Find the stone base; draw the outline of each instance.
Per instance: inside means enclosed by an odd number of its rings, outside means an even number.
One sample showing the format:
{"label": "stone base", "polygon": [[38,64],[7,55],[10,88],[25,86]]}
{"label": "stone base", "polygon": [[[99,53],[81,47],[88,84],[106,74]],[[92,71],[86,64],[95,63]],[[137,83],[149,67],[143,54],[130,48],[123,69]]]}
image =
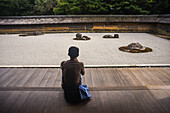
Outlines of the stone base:
{"label": "stone base", "polygon": [[34,36],[41,35],[45,34],[39,31],[35,31],[34,32],[24,33],[26,34],[21,34],[18,36]]}
{"label": "stone base", "polygon": [[119,47],[119,50],[124,52],[135,53],[139,53],[152,52],[153,50],[151,48],[147,47],[144,48],[146,49],[140,50],[136,49],[132,50],[128,50],[127,47],[128,46],[121,46],[123,47]]}
{"label": "stone base", "polygon": [[73,38],[73,40],[86,40],[84,41],[89,40],[92,38],[83,39]]}
{"label": "stone base", "polygon": [[92,39],[87,36],[84,36],[80,38],[73,38],[73,40],[88,40]]}

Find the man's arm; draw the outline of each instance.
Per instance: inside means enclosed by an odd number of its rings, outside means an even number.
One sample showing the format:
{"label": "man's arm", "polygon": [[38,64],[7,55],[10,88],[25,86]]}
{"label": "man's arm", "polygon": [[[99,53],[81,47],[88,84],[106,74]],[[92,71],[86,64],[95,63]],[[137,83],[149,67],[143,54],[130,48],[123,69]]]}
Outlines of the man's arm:
{"label": "man's arm", "polygon": [[60,65],[61,70],[63,67],[63,65],[65,61],[62,61]]}
{"label": "man's arm", "polygon": [[84,75],[85,74],[84,65],[82,62],[81,74]]}
{"label": "man's arm", "polygon": [[[62,79],[61,86],[64,90],[64,80],[63,73],[62,74]],[[63,66],[65,61],[63,61],[62,63],[61,61],[60,67],[62,70],[63,71]]]}

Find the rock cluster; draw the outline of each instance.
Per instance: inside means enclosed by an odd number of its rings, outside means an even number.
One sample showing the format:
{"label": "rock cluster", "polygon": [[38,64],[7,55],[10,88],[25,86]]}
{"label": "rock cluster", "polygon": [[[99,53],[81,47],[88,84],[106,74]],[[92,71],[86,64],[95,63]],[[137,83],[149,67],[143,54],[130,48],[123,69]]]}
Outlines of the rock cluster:
{"label": "rock cluster", "polygon": [[119,38],[119,35],[118,34],[114,34],[114,36],[110,35],[104,35],[103,38]]}
{"label": "rock cluster", "polygon": [[81,39],[82,38],[82,34],[78,33],[77,32],[76,37],[77,39]]}
{"label": "rock cluster", "polygon": [[76,34],[76,38],[73,39],[75,40],[89,40],[91,39],[87,36],[82,36],[82,34],[78,33]]}
{"label": "rock cluster", "polygon": [[137,43],[132,43],[127,46],[123,46],[118,49],[121,51],[133,53],[139,53],[148,52],[152,52],[152,49],[148,47],[142,46],[141,44]]}
{"label": "rock cluster", "polygon": [[144,50],[146,48],[141,45],[142,44],[136,43],[132,43],[128,45],[127,48],[129,50]]}
{"label": "rock cluster", "polygon": [[35,31],[34,32],[24,33],[26,34],[21,34],[18,36],[33,36],[42,35],[44,34],[40,31]]}

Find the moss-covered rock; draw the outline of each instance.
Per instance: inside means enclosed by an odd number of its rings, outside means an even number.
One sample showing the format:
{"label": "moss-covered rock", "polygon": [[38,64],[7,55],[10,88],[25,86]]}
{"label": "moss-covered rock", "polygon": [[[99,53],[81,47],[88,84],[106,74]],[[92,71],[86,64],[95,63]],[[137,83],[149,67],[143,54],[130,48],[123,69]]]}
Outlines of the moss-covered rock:
{"label": "moss-covered rock", "polygon": [[119,50],[125,52],[134,53],[138,53],[151,52],[153,51],[151,48],[140,45],[142,44],[136,43],[132,43],[127,46],[125,46],[119,47]]}
{"label": "moss-covered rock", "polygon": [[80,38],[73,38],[73,40],[88,40],[92,39],[87,36],[84,36]]}

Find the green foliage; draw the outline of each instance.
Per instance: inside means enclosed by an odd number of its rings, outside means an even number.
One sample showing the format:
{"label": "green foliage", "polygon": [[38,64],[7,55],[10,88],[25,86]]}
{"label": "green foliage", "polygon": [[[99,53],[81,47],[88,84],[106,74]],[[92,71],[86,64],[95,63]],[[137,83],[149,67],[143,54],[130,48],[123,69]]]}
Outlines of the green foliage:
{"label": "green foliage", "polygon": [[86,0],[57,0],[57,5],[53,10],[55,15],[56,14],[104,14],[108,12],[106,11],[108,11],[106,7],[108,5],[106,4],[107,3],[101,2],[101,0],[92,0],[94,1]]}
{"label": "green foliage", "polygon": [[35,15],[52,15],[53,13],[53,8],[56,4],[56,1],[54,0],[35,0],[34,4],[33,13]]}
{"label": "green foliage", "polygon": [[59,15],[79,15],[92,14],[90,15],[97,14],[109,14],[113,15],[118,14],[166,14],[170,13],[169,6],[170,8],[170,1],[168,0],[119,0],[0,0],[0,16],[17,16],[36,15],[54,15],[52,14]]}
{"label": "green foliage", "polygon": [[[112,3],[110,4],[111,12],[109,13],[114,14],[149,14],[150,12],[150,11],[145,9],[145,7],[143,7],[144,4],[147,4],[147,2],[143,2],[142,0],[141,1],[137,0],[121,1],[123,2],[118,1],[120,2],[115,2],[115,0],[112,0]],[[143,5],[141,5],[142,3]]]}
{"label": "green foliage", "polygon": [[150,4],[151,9],[147,9],[150,10],[151,10],[151,14],[169,14],[170,12],[169,7],[170,9],[170,1],[168,0],[152,0],[152,2]]}
{"label": "green foliage", "polygon": [[53,11],[53,7],[56,6],[56,0],[0,0],[0,12],[1,10],[0,16],[17,16],[34,15],[45,15],[54,14]]}
{"label": "green foliage", "polygon": [[168,9],[169,9],[170,4],[169,0],[160,0],[162,1],[156,0],[92,0],[57,0],[57,5],[54,9],[54,14],[58,15],[59,14],[161,14],[170,13]]}
{"label": "green foliage", "polygon": [[[69,2],[65,2],[64,0],[63,1],[61,0],[57,0],[57,7],[53,9],[54,14],[68,14],[68,13],[70,9],[70,7]],[[71,12],[70,11],[70,13],[71,13]]]}
{"label": "green foliage", "polygon": [[0,11],[1,11],[0,15],[7,16],[7,15],[9,16],[13,16],[11,15],[17,16],[22,15],[20,16],[25,15],[31,15],[32,4],[31,6],[30,1],[32,0],[0,0]]}

